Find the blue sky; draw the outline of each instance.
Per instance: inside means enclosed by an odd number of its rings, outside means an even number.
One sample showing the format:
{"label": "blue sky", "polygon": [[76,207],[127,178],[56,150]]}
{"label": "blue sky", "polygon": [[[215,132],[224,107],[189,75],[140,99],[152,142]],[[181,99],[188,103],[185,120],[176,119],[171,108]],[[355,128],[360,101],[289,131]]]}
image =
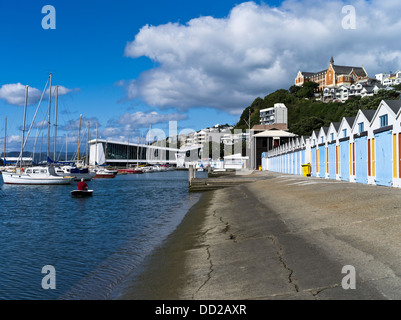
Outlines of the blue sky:
{"label": "blue sky", "polygon": [[[113,122],[126,113],[140,111],[146,113],[153,111],[164,114],[171,113],[170,109],[161,111],[155,106],[150,107],[138,100],[127,100],[124,88],[116,84],[122,80],[136,79],[142,72],[156,65],[147,56],[134,59],[123,56],[127,42],[131,41],[144,25],[158,25],[173,22],[184,23],[193,18],[210,15],[217,18],[227,16],[231,9],[239,1],[195,1],[191,0],[153,1],[129,1],[125,0],[109,1],[60,1],[56,0],[38,1],[1,1],[0,6],[0,29],[7,31],[1,33],[0,68],[0,85],[21,83],[40,90],[44,87],[49,72],[53,72],[53,85],[58,84],[74,90],[67,95],[59,97],[59,125],[70,122],[77,122],[81,114],[92,122],[92,130],[95,120],[99,120],[99,130],[105,129],[109,122]],[[224,112],[211,109],[195,108],[183,112],[185,119],[178,121],[179,128],[191,128],[196,130],[219,123],[235,123],[238,117]],[[0,135],[4,136],[4,116],[8,118],[8,135],[17,136],[21,134],[19,130],[22,125],[23,107],[10,104],[5,99],[0,99]],[[56,8],[56,30],[44,30],[41,25],[42,20],[45,15],[41,13],[42,7],[49,4]],[[43,120],[47,109],[47,101],[43,101],[37,120]],[[36,103],[28,108],[27,126],[35,111]],[[18,137],[9,140],[10,148],[17,146]],[[167,123],[156,124],[153,126],[167,128]],[[138,132],[134,130],[131,135],[135,136]],[[59,131],[60,136],[68,132]],[[148,129],[148,125],[142,124],[143,128]]]}
{"label": "blue sky", "polygon": [[[178,130],[185,128],[197,130],[217,124],[236,124],[242,111],[258,96],[263,97],[272,91],[291,86],[298,70],[318,71],[327,67],[330,57],[334,56],[337,64],[364,66],[371,77],[377,72],[400,68],[399,50],[391,39],[399,33],[398,18],[395,14],[401,5],[388,1],[359,1],[356,7],[358,22],[356,30],[344,30],[341,26],[343,1],[296,0],[255,2],[202,0],[106,1],[17,0],[0,2],[1,49],[0,54],[0,143],[4,135],[4,118],[7,117],[9,151],[19,149],[23,111],[23,107],[15,101],[22,96],[16,84],[30,85],[33,97],[43,90],[49,72],[53,72],[53,83],[64,87],[66,93],[59,97],[59,126],[60,144],[68,135],[70,148],[74,148],[79,117],[82,113],[84,128],[89,120],[93,139],[95,122],[99,122],[99,131],[102,138],[114,140],[133,140],[151,126],[168,129],[168,120],[178,120]],[[44,16],[41,12],[43,5],[53,5],[56,10],[56,30],[43,30],[41,23]],[[44,121],[47,109],[47,101],[43,101],[36,122]],[[385,16],[386,28],[382,29],[370,21]],[[37,103],[28,107],[27,127],[32,119]],[[31,134],[32,139],[39,134],[35,130]]]}

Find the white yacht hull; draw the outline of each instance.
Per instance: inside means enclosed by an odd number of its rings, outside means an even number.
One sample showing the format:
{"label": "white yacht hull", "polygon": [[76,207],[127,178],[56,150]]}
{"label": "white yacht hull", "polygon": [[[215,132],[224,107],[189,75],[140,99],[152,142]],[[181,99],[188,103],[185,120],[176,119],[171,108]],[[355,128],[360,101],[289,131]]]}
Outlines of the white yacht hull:
{"label": "white yacht hull", "polygon": [[60,177],[56,176],[38,177],[33,177],[27,174],[23,173],[15,173],[3,172],[2,175],[4,184],[8,184],[31,185],[69,185],[75,177]]}

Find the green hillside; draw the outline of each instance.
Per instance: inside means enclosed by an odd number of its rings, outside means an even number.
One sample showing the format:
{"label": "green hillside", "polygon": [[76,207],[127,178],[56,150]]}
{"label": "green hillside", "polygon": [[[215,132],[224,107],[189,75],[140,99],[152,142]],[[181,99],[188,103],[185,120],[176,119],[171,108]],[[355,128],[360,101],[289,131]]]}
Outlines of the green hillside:
{"label": "green hillside", "polygon": [[380,90],[377,95],[370,97],[356,97],[350,99],[344,103],[336,102],[325,103],[318,101],[314,98],[314,89],[317,84],[313,83],[307,83],[302,87],[297,87],[293,86],[287,90],[283,89],[278,90],[262,98],[258,97],[243,112],[238,123],[236,124],[235,129],[241,129],[245,130],[249,128],[248,124],[249,112],[251,109],[251,127],[260,123],[260,110],[263,109],[273,107],[275,103],[284,103],[288,109],[288,127],[290,131],[300,136],[310,136],[313,130],[318,130],[323,126],[329,126],[331,122],[340,122],[343,117],[347,117],[356,116],[359,109],[376,109],[382,100],[392,100],[400,98],[400,85],[394,90]]}

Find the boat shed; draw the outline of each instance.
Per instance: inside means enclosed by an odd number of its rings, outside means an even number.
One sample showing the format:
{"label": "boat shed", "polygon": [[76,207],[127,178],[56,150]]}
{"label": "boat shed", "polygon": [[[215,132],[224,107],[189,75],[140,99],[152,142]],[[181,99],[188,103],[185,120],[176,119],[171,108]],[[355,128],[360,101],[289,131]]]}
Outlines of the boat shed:
{"label": "boat shed", "polygon": [[[380,186],[389,186],[401,188],[401,100],[382,100],[378,106],[377,110],[359,110],[356,117],[344,117],[340,123],[331,123],[329,127],[322,127],[319,132],[313,131],[311,137],[306,139],[296,138],[281,146],[272,150],[268,154],[268,164],[274,164],[273,171],[298,174],[299,165],[305,163],[312,163],[312,176],[322,177],[364,184],[374,184]],[[301,155],[304,150],[305,156]]]}
{"label": "boat shed", "polygon": [[300,162],[299,143],[299,137],[297,137],[292,140],[293,150],[293,164],[292,173],[298,175],[299,173]]}
{"label": "boat shed", "polygon": [[287,146],[288,144],[288,173],[290,174],[294,174],[295,164],[295,153],[294,155],[295,148],[295,144],[294,139],[292,139],[288,142]]}
{"label": "boat shed", "polygon": [[328,178],[333,179],[339,179],[338,160],[338,131],[340,126],[340,122],[332,122],[329,127],[327,135],[327,154],[328,166],[327,164],[328,170]]}
{"label": "boat shed", "polygon": [[296,139],[296,147],[295,151],[296,155],[296,165],[295,174],[299,175],[303,175],[302,165],[307,164],[305,163],[310,163],[310,155],[309,157],[310,152],[307,153],[306,148],[307,150],[307,144],[305,138],[302,136]]}
{"label": "boat shed", "polygon": [[287,131],[280,130],[274,129],[270,129],[272,130],[267,130],[251,135],[252,143],[253,147],[251,151],[251,159],[253,159],[252,167],[256,169],[261,166],[262,157],[262,153],[267,152],[271,150],[276,147],[280,146],[289,142],[291,138],[297,137],[298,136]]}
{"label": "boat shed", "polygon": [[319,177],[322,178],[326,178],[328,174],[327,173],[327,153],[326,149],[327,143],[327,139],[328,127],[321,127],[321,128],[318,135],[318,154],[319,162],[318,160],[319,170]]}
{"label": "boat shed", "polygon": [[352,127],[356,117],[344,117],[341,122],[339,127],[338,134],[338,142],[340,147],[339,149],[340,153],[339,157],[340,163],[339,167],[340,171],[340,180],[347,181],[351,181],[352,166],[351,155],[351,140],[350,142]]}
{"label": "boat shed", "polygon": [[371,176],[370,155],[370,150],[368,142],[368,129],[370,126],[371,121],[373,117],[377,110],[359,110],[355,119],[353,126],[351,130],[351,134],[353,138],[353,145],[355,149],[355,156],[354,160],[355,164],[355,182],[364,184],[369,183],[369,176]]}
{"label": "boat shed", "polygon": [[311,138],[311,168],[311,175],[315,177],[318,176],[319,167],[318,162],[318,142],[317,144],[318,139],[318,135],[317,131],[313,131],[310,140]]}
{"label": "boat shed", "polygon": [[399,185],[399,163],[400,161],[398,156],[399,152],[399,143],[397,135],[400,133],[400,125],[397,121],[401,107],[401,100],[382,100],[371,122],[368,138],[371,138],[371,154],[372,176],[374,177],[376,185],[387,186]]}
{"label": "boat shed", "polygon": [[401,187],[401,126],[401,108],[398,112],[396,119],[396,124],[393,128],[393,134],[397,135],[396,141],[396,145],[395,147],[397,151],[396,150],[397,158],[397,171],[393,180],[393,186],[397,187]]}

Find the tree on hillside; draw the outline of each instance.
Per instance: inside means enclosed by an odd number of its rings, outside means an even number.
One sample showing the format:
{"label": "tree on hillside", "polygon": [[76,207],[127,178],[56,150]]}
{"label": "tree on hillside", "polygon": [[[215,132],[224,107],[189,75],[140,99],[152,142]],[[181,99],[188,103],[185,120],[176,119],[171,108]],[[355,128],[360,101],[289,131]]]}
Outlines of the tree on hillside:
{"label": "tree on hillside", "polygon": [[306,118],[292,125],[290,125],[289,130],[294,133],[295,133],[300,136],[310,136],[313,130],[318,130],[323,126],[325,125],[325,121],[321,118],[320,117],[312,116],[313,117]]}
{"label": "tree on hillside", "polygon": [[315,82],[307,82],[302,85],[302,86],[298,91],[297,89],[296,96],[299,98],[313,98],[315,93],[319,86],[319,84]]}
{"label": "tree on hillside", "polygon": [[266,96],[265,96],[264,100],[266,107],[267,108],[274,107],[274,104],[278,103],[291,104],[295,102],[297,100],[296,97],[292,96],[288,90],[282,89],[280,89],[276,91]]}
{"label": "tree on hillside", "polygon": [[241,115],[239,122],[235,125],[235,129],[240,129],[244,130],[249,129],[249,118],[250,120],[250,126],[251,128],[255,125],[260,123],[260,110],[263,109],[268,108],[268,106],[265,100],[259,97],[254,100],[252,104],[246,108],[245,109]]}
{"label": "tree on hillside", "polygon": [[237,124],[236,124],[234,129],[239,129],[246,130],[248,126],[249,116],[252,111],[250,106],[246,107],[241,115],[239,120]]}
{"label": "tree on hillside", "polygon": [[356,116],[359,109],[376,109],[382,100],[390,100],[399,99],[401,93],[396,90],[380,90],[376,95],[368,97],[355,97],[348,99],[345,103],[335,102],[330,102],[326,103],[312,99],[304,99],[313,97],[318,84],[313,82],[307,82],[301,87],[292,86],[287,90],[281,89],[267,95],[262,100],[260,97],[255,99],[252,104],[245,109],[242,114],[240,120],[235,127],[235,129],[241,129],[245,130],[249,128],[249,112],[251,112],[251,128],[256,124],[260,124],[260,110],[272,107],[277,103],[284,103],[288,109],[288,126],[290,131],[298,135],[309,136],[313,130],[318,130],[322,126],[328,126],[332,122],[339,122],[345,117]]}
{"label": "tree on hillside", "polygon": [[292,85],[289,89],[290,94],[294,95],[298,94],[297,93],[301,88],[301,87],[296,85]]}
{"label": "tree on hillside", "polygon": [[398,85],[394,85],[392,86],[395,90],[400,91],[401,89],[401,84],[396,84]]}

